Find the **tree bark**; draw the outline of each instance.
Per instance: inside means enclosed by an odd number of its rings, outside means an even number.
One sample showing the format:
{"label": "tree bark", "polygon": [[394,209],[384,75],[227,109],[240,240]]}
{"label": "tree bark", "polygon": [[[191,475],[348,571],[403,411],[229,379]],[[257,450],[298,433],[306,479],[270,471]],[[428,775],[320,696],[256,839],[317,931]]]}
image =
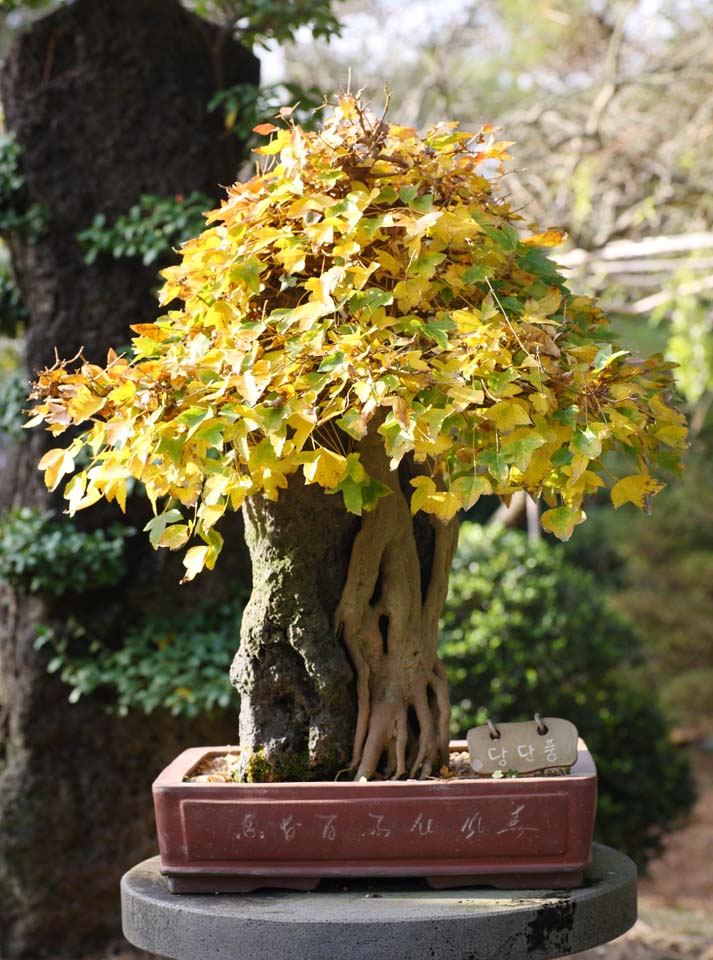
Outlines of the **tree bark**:
{"label": "tree bark", "polygon": [[332,620],[346,577],[351,546],[360,524],[358,518],[345,512],[339,496],[328,496],[316,485],[303,485],[296,477],[275,503],[257,496],[244,505],[246,540],[252,557],[253,591],[243,616],[240,647],[230,674],[241,695],[240,734],[243,779],[261,781],[332,778],[340,768],[348,767],[355,716],[354,680],[345,649],[333,636]]}
{"label": "tree bark", "polygon": [[[110,221],[133,205],[142,193],[170,195],[200,190],[217,199],[236,176],[241,147],[225,134],[219,113],[208,114],[206,105],[218,87],[258,81],[259,63],[217,29],[185,11],[176,0],[79,0],[40,20],[16,39],[6,62],[1,86],[7,125],[23,149],[21,163],[29,203],[44,203],[50,214],[50,231],[33,247],[20,234],[9,238],[14,269],[30,314],[26,360],[31,373],[53,361],[55,345],[62,356],[72,356],[82,345],[88,358],[102,363],[108,347],[129,342],[129,324],[155,319],[155,268],[143,268],[139,261],[102,258],[88,267],[75,238],[100,210]],[[71,614],[102,614],[117,644],[126,629],[147,612],[186,608],[207,591],[218,597],[244,567],[237,548],[222,558],[220,570],[199,584],[178,589],[180,563],[155,553],[137,537],[131,544],[130,574],[116,590],[54,600],[4,591],[0,635],[0,957],[9,958],[84,949],[119,933],[118,881],[123,869],[156,849],[149,782],[184,743],[235,740],[234,724],[227,717],[188,723],[166,716],[120,718],[106,713],[107,699],[96,695],[70,706],[67,687],[46,671],[47,656],[32,649],[38,623],[59,624]],[[61,496],[48,496],[35,465],[52,438],[37,431],[8,453],[0,481],[0,506],[49,505],[61,510]],[[118,518],[109,506],[80,514],[83,527],[100,525]],[[140,528],[146,520],[142,507],[132,506],[128,521]],[[236,522],[226,538],[240,543],[240,524]]]}
{"label": "tree bark", "polygon": [[393,491],[360,519],[346,513],[340,496],[328,496],[316,485],[305,486],[295,477],[276,503],[256,496],[244,505],[246,536],[253,566],[253,591],[243,618],[240,647],[230,674],[241,695],[240,740],[242,755],[240,773],[244,780],[263,782],[290,779],[330,779],[349,770],[359,779],[377,774],[397,778],[407,775],[426,777],[448,762],[450,704],[445,671],[437,654],[438,622],[446,596],[450,566],[457,539],[457,523],[431,523],[422,515],[411,518],[407,497],[413,464],[404,461],[398,471],[391,471],[375,423],[359,449],[367,471]]}
{"label": "tree bark", "polygon": [[382,438],[372,429],[361,445],[361,460],[369,474],[391,488],[391,494],[379,500],[373,512],[365,514],[352,549],[347,577],[334,619],[335,630],[342,633],[356,671],[358,710],[350,768],[356,770],[355,779],[369,779],[381,768],[382,775],[396,779],[406,776],[426,778],[448,763],[451,708],[445,669],[437,654],[439,617],[446,599],[449,573],[457,539],[457,519],[445,524],[435,520],[429,567],[425,575],[407,497],[402,489],[403,477],[390,469]]}

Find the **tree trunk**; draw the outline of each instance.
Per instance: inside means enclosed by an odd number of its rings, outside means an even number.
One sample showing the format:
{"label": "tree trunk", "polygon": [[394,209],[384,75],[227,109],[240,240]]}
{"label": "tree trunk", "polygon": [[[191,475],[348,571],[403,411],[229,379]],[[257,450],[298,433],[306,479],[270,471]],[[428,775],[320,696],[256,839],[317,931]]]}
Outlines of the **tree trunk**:
{"label": "tree trunk", "polygon": [[[141,193],[171,195],[200,190],[217,199],[236,177],[240,146],[225,134],[220,116],[205,109],[216,88],[258,80],[258,62],[217,30],[184,10],[176,0],[79,0],[38,21],[17,39],[8,56],[2,82],[6,123],[23,149],[21,168],[27,184],[27,203],[43,203],[50,215],[50,231],[33,247],[20,234],[10,237],[13,267],[28,308],[27,363],[31,373],[53,361],[55,345],[62,356],[71,356],[83,345],[88,358],[102,362],[108,347],[129,342],[129,324],[155,319],[157,275],[136,260],[103,258],[87,266],[75,238],[100,210],[110,221],[136,203]],[[118,881],[123,869],[155,850],[149,782],[182,745],[208,739],[235,740],[230,719],[186,723],[164,716],[118,718],[105,712],[106,698],[94,696],[69,705],[67,687],[46,671],[47,656],[32,649],[38,623],[60,623],[72,614],[101,610],[118,644],[124,630],[146,613],[190,606],[206,589],[217,596],[240,573],[239,550],[229,551],[212,577],[178,590],[180,574],[174,556],[165,560],[135,538],[127,582],[112,591],[55,599],[4,592],[0,637],[0,956],[7,958],[81,949],[119,933]],[[0,479],[0,506],[50,505],[60,509],[61,497],[47,495],[35,465],[52,438],[38,432],[9,452]],[[118,519],[108,506],[80,515],[83,527]],[[129,521],[141,528],[144,507],[132,506]],[[237,543],[241,537],[238,522],[227,534]]]}
{"label": "tree trunk", "polygon": [[241,695],[240,730],[243,779],[260,781],[332,778],[340,768],[348,767],[355,716],[354,681],[345,649],[333,636],[332,619],[346,578],[350,548],[359,526],[358,518],[345,512],[339,496],[328,496],[316,485],[304,485],[295,478],[275,502],[255,496],[244,507],[246,539],[252,557],[253,591],[243,616],[240,647],[230,674]]}
{"label": "tree trunk", "polygon": [[457,540],[457,519],[445,524],[435,520],[428,573],[424,570],[407,498],[402,489],[402,477],[390,468],[381,437],[372,429],[361,445],[361,460],[369,474],[391,488],[392,493],[379,501],[375,511],[365,514],[352,550],[348,574],[334,620],[335,628],[342,633],[357,674],[358,710],[350,768],[357,770],[355,779],[371,778],[384,760],[383,775],[397,779],[405,775],[427,777],[449,763],[450,703],[446,671],[437,654],[439,618],[446,598],[450,568]]}
{"label": "tree trunk", "polygon": [[446,596],[449,572],[457,537],[457,522],[431,524],[423,515],[411,518],[406,493],[412,465],[404,461],[399,470],[391,472],[375,422],[359,448],[366,470],[393,491],[359,521],[345,511],[339,496],[326,496],[319,487],[294,480],[276,503],[257,496],[244,505],[247,541],[253,564],[253,593],[244,614],[240,647],[230,674],[241,695],[240,736],[243,780],[331,779],[348,769],[359,779],[377,774],[398,778],[405,775],[426,777],[448,762],[450,704],[445,671],[437,654],[438,622]]}

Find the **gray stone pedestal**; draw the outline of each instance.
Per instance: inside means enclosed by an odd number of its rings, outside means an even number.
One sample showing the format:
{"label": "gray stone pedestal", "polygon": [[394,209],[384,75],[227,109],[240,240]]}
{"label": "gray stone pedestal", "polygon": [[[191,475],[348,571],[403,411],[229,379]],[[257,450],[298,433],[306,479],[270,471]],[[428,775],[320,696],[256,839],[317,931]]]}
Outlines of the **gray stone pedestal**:
{"label": "gray stone pedestal", "polygon": [[121,885],[124,934],[133,945],[173,960],[527,960],[540,960],[566,956],[610,941],[628,930],[636,920],[636,869],[631,860],[610,848],[594,845],[593,864],[581,889],[562,891],[501,891],[475,888],[431,891],[421,881],[348,881],[323,884],[313,893],[265,891],[242,895],[177,895],[168,893],[166,881],[160,876],[158,857],[140,863],[123,877]]}

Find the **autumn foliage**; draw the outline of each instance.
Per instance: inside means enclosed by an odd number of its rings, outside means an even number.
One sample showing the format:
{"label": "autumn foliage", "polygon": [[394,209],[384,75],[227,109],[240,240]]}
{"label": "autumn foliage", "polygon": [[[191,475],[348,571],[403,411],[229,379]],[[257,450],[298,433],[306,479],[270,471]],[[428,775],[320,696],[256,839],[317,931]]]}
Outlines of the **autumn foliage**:
{"label": "autumn foliage", "polygon": [[[571,294],[555,263],[542,252],[563,240],[558,229],[540,229],[508,204],[504,171],[508,145],[485,128],[475,135],[441,123],[422,135],[373,116],[357,98],[344,96],[319,132],[305,132],[283,111],[285,125],[258,128],[271,139],[257,151],[264,159],[254,178],[231,187],[221,209],[208,214],[208,228],[183,247],[181,262],[165,271],[161,302],[168,312],[151,324],[136,324],[132,358],[109,351],[106,365],[59,363],[38,375],[31,426],[44,422],[54,435],[80,424],[86,429],[66,446],[49,451],[39,464],[51,489],[74,472],[65,490],[71,513],[106,497],[124,507],[129,477],[142,481],[157,514],[148,526],[153,545],[177,550],[194,540],[185,557],[186,580],[215,563],[223,541],[217,528],[224,512],[257,492],[275,499],[294,473],[342,498],[349,512],[369,511],[390,489],[366,473],[358,447],[373,419],[393,469],[409,453],[423,472],[412,479],[411,507],[446,521],[487,493],[507,497],[521,488],[546,502],[541,524],[564,540],[584,518],[583,499],[608,482],[614,507],[630,501],[643,509],[663,485],[654,477],[658,468],[677,469],[687,434],[683,418],[672,406],[670,367],[659,355],[642,361],[617,348],[607,317],[591,299]],[[613,477],[603,457],[611,449],[624,452],[628,467]],[[75,460],[87,447],[90,464],[75,473]]]}

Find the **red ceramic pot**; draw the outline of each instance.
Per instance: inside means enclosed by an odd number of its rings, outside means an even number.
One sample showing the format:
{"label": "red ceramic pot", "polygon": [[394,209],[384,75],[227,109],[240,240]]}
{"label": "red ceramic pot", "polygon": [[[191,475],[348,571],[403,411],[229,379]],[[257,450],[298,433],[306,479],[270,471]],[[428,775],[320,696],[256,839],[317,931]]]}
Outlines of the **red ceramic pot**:
{"label": "red ceramic pot", "polygon": [[[153,789],[162,870],[173,892],[245,892],[265,886],[313,890],[321,879],[339,877],[425,877],[432,887],[486,885],[504,888],[550,889],[579,886],[590,859],[596,803],[596,769],[586,746],[580,740],[578,760],[569,775],[492,780],[475,778],[422,781],[327,782],[255,784],[185,782],[206,756],[236,751],[232,747],[202,747],[186,750],[158,776]],[[464,742],[452,742],[451,751],[466,750]]]}

